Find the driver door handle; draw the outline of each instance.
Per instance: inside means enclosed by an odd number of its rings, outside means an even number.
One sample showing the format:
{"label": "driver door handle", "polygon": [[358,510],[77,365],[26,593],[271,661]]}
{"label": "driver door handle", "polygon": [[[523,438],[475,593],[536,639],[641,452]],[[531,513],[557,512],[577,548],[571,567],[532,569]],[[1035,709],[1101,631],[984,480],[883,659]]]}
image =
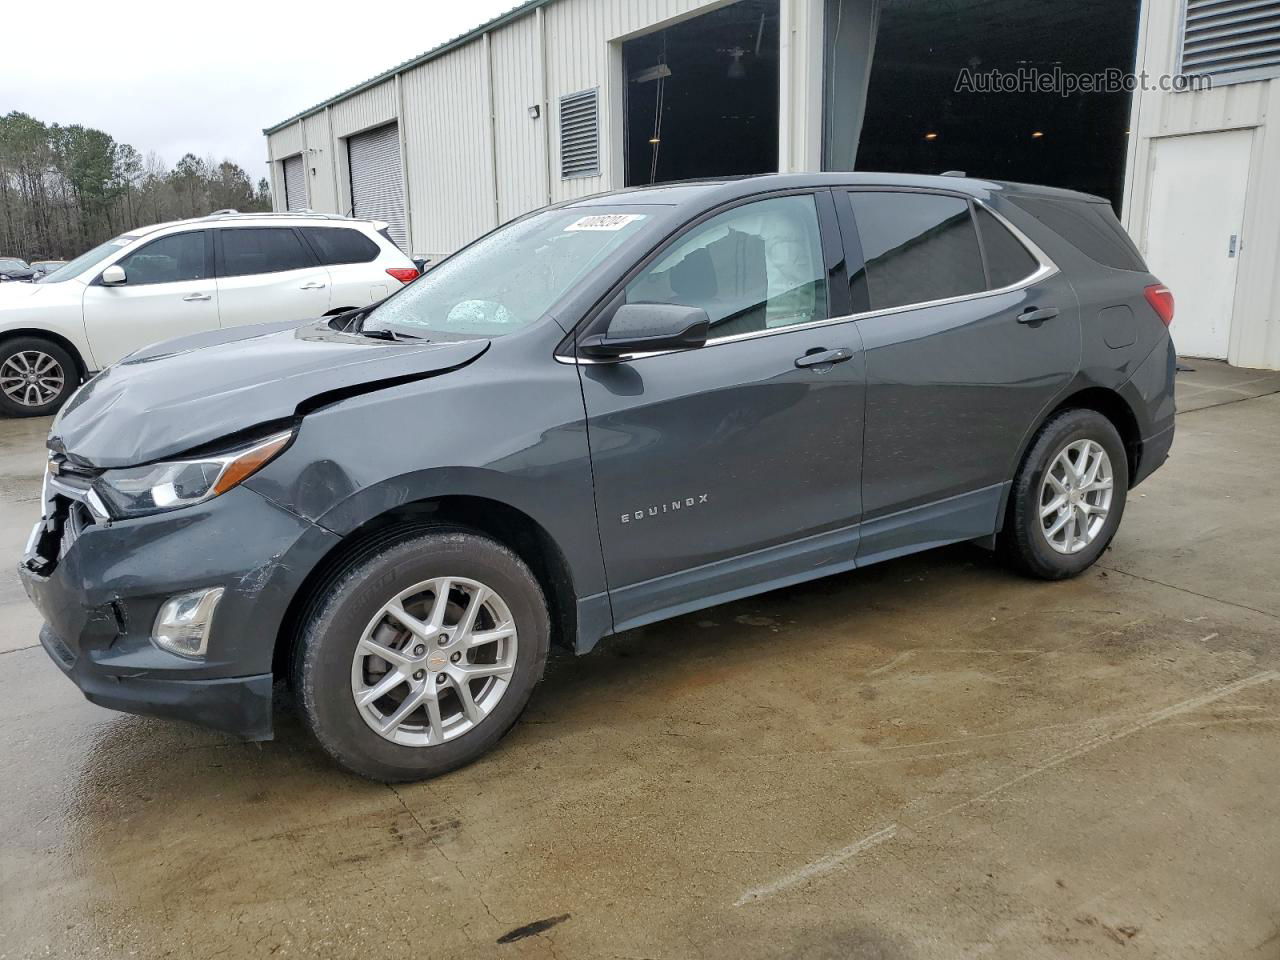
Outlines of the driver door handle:
{"label": "driver door handle", "polygon": [[1058,316],[1059,312],[1058,308],[1051,307],[1047,308],[1036,308],[1032,307],[1019,314],[1016,319],[1020,323],[1036,323],[1051,319]]}
{"label": "driver door handle", "polygon": [[795,359],[795,367],[800,368],[806,368],[841,363],[849,360],[854,356],[853,351],[848,348],[840,348],[831,350],[819,350],[807,353]]}
{"label": "driver door handle", "polygon": [[325,288],[326,284],[320,282],[312,281],[301,286],[300,289],[305,290],[317,290]]}
{"label": "driver door handle", "polygon": [[193,293],[182,298],[186,302],[208,301],[212,298],[210,295],[201,293]]}

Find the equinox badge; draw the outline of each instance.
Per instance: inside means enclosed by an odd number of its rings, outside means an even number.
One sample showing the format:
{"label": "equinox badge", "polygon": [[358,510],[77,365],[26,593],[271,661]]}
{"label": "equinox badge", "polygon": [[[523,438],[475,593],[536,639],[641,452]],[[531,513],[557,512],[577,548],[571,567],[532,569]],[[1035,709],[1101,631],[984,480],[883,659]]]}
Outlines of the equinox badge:
{"label": "equinox badge", "polygon": [[620,522],[624,524],[692,508],[709,502],[709,495],[704,493],[695,497],[687,497],[683,499],[677,499],[630,512],[620,514]]}

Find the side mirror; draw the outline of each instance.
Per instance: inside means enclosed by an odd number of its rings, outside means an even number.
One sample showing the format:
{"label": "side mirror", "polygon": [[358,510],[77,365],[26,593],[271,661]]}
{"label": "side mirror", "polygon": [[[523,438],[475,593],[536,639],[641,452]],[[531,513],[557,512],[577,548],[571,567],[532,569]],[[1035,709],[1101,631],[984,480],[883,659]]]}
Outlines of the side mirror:
{"label": "side mirror", "polygon": [[101,275],[101,281],[103,285],[112,286],[125,284],[127,280],[126,274],[123,268],[116,263],[104,269]]}
{"label": "side mirror", "polygon": [[585,357],[601,360],[610,360],[633,354],[653,353],[702,347],[707,341],[710,323],[707,313],[703,308],[675,304],[641,303],[623,305],[616,310],[605,334],[590,336],[579,343],[579,352]]}

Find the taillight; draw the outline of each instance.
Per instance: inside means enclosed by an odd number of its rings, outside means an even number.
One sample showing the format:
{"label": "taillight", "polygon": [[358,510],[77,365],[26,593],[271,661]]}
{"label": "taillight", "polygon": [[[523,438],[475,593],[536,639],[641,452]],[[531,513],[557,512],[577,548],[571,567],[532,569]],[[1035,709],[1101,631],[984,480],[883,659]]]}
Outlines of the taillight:
{"label": "taillight", "polygon": [[419,275],[418,269],[411,267],[394,267],[386,269],[386,273],[403,283],[407,284],[416,279]]}
{"label": "taillight", "polygon": [[1155,284],[1146,287],[1144,291],[1145,297],[1166,327],[1170,326],[1174,318],[1175,303],[1172,292],[1163,284]]}

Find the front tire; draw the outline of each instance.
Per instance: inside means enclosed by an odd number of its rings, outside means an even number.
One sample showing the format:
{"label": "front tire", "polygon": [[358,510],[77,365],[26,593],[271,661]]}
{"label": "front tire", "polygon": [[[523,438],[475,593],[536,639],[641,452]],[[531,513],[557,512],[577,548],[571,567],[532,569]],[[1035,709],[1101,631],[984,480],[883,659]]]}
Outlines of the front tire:
{"label": "front tire", "polygon": [[1109,545],[1122,519],[1129,482],[1128,463],[1124,444],[1114,425],[1097,411],[1073,408],[1056,414],[1040,429],[1015,476],[1005,524],[1000,536],[1000,550],[1013,567],[1030,576],[1051,581],[1076,576],[1092,565]]}
{"label": "front tire", "polygon": [[390,783],[434,777],[471,762],[494,745],[515,723],[542,675],[549,647],[550,624],[545,597],[528,567],[509,549],[479,534],[457,528],[433,528],[359,557],[331,581],[304,620],[292,672],[306,724],[323,748],[342,766],[362,776]]}
{"label": "front tire", "polygon": [[53,415],[74,392],[79,382],[79,369],[70,354],[55,342],[39,337],[17,337],[0,343],[0,413],[13,417],[36,417]]}

